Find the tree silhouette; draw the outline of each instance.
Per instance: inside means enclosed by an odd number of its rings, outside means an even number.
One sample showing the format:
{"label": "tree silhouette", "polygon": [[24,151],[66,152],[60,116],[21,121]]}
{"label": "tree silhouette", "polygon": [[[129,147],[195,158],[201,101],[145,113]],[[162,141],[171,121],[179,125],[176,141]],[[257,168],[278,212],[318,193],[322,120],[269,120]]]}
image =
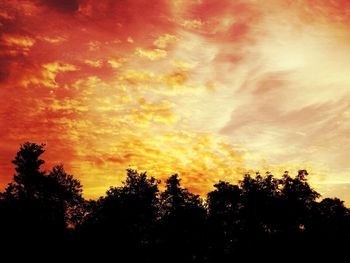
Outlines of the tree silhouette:
{"label": "tree silhouette", "polygon": [[38,145],[38,144],[27,142],[20,146],[20,149],[12,162],[15,166],[16,173],[13,178],[14,183],[10,183],[8,187],[6,188],[5,195],[21,198],[19,197],[25,197],[28,199],[35,199],[38,194],[38,187],[43,187],[43,182],[44,172],[40,171],[41,165],[45,163],[40,157],[44,152],[45,144]]}
{"label": "tree silhouette", "polygon": [[159,192],[159,180],[128,168],[126,179],[121,186],[109,188],[105,195],[96,200],[85,200],[82,196],[82,186],[79,181],[65,171],[63,165],[56,165],[48,172],[42,171],[41,167],[45,162],[41,159],[45,145],[27,142],[21,146],[13,161],[16,173],[4,192],[0,193],[0,239],[9,246],[1,246],[5,252],[9,247],[19,251],[38,251],[43,250],[65,256],[74,254],[80,257],[86,254],[123,262],[137,260],[147,262],[228,262],[241,259],[247,261],[254,258],[287,260],[299,259],[317,255],[336,257],[346,253],[350,240],[350,210],[344,206],[344,202],[337,198],[328,198],[318,201],[320,195],[307,182],[308,172],[301,169],[295,177],[291,177],[287,171],[279,180],[269,173],[263,176],[258,173],[254,176],[247,174],[236,185],[228,182],[220,181],[214,185],[214,190],[208,193],[205,200],[181,186],[181,181],[177,173],[166,179],[164,191]]}
{"label": "tree silhouette", "polygon": [[207,194],[207,204],[209,216],[208,217],[208,230],[210,243],[209,247],[210,257],[213,260],[226,260],[238,250],[238,241],[241,235],[241,225],[242,223],[240,218],[241,196],[242,192],[238,185],[233,185],[228,182],[221,181],[214,185],[215,190]]}
{"label": "tree silhouette", "polygon": [[84,207],[84,201],[82,197],[82,186],[79,180],[75,179],[72,175],[66,173],[62,164],[54,166],[47,176],[49,185],[46,191],[50,194],[47,198],[55,205],[56,209],[61,211],[61,216],[60,221],[71,227],[81,223],[84,218],[85,214]]}
{"label": "tree silhouette", "polygon": [[204,229],[206,214],[205,209],[199,196],[191,193],[186,189],[181,187],[179,178],[177,174],[174,174],[167,179],[166,184],[166,188],[160,197],[161,208],[160,210],[162,222],[161,227],[161,250],[169,257],[170,254],[173,261],[188,262],[203,262],[203,250],[205,246]]}
{"label": "tree silhouette", "polygon": [[337,198],[324,198],[320,203],[316,204],[316,217],[317,218],[313,217],[312,224],[313,229],[312,231],[323,237],[323,239],[333,242],[348,240],[349,236],[350,224],[349,226],[350,213],[348,209],[344,206],[344,202]]}
{"label": "tree silhouette", "polygon": [[285,237],[293,241],[293,239],[300,242],[299,238],[303,233],[306,226],[310,220],[311,214],[311,210],[316,200],[321,195],[311,188],[307,182],[306,176],[308,175],[307,170],[300,170],[295,178],[292,178],[286,173],[281,181],[282,185],[281,193],[283,202],[283,206],[280,211],[282,216],[281,220],[283,223],[282,227],[284,232]]}
{"label": "tree silhouette", "polygon": [[[157,199],[159,181],[152,177],[148,178],[146,173],[140,173],[131,169],[127,169],[127,178],[122,187],[112,187],[107,191],[106,196],[99,199],[94,206],[91,213],[82,227],[81,235],[91,237],[87,242],[101,249],[106,252],[112,246],[120,252],[119,256],[124,256],[133,257],[140,256],[147,257],[148,249],[154,245],[153,242],[154,230],[156,225],[158,206],[158,197]],[[136,253],[126,253],[133,250]],[[97,239],[99,244],[95,243]]]}
{"label": "tree silhouette", "polygon": [[318,203],[314,203],[309,222],[305,225],[306,244],[313,244],[311,248],[315,254],[321,254],[325,256],[331,251],[336,251],[338,256],[347,256],[346,252],[350,243],[350,211],[344,205],[343,201],[337,198],[326,198]]}
{"label": "tree silhouette", "polygon": [[7,236],[11,236],[17,239],[31,240],[35,239],[43,242],[55,237],[62,238],[65,233],[67,225],[74,223],[74,206],[78,206],[82,200],[82,187],[79,181],[73,178],[73,176],[66,174],[62,165],[56,166],[48,175],[40,169],[44,162],[40,157],[44,152],[44,144],[39,145],[27,142],[21,146],[14,160],[16,174],[14,175],[13,182],[9,184],[4,193],[1,194],[4,208],[6,225],[7,229],[5,231]]}

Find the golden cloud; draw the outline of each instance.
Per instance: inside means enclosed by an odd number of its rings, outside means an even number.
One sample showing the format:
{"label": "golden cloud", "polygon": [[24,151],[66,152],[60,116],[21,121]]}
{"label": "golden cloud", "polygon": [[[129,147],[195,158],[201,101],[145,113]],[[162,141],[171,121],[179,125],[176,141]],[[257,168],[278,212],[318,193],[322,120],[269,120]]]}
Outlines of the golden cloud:
{"label": "golden cloud", "polygon": [[167,57],[167,51],[161,49],[155,48],[157,49],[150,49],[138,48],[135,50],[135,54],[140,57],[142,58],[146,58],[152,61],[157,60],[163,59]]}
{"label": "golden cloud", "polygon": [[181,25],[187,29],[191,29],[190,30],[194,29],[198,29],[202,27],[203,23],[201,20],[194,19],[192,20],[183,20],[185,21],[181,22]]}
{"label": "golden cloud", "polygon": [[[0,84],[1,88],[0,123],[1,148],[6,150],[0,169],[10,162],[16,147],[25,140],[48,141],[47,162],[62,161],[84,184],[87,196],[94,197],[104,193],[107,187],[121,183],[127,167],[138,168],[162,179],[176,172],[181,174],[184,184],[199,193],[204,193],[219,179],[235,180],[249,168],[279,169],[278,164],[294,169],[306,167],[322,174],[329,169],[325,176],[315,176],[314,182],[348,182],[349,108],[349,36],[347,8],[334,1],[246,1],[221,0],[219,6],[215,0],[193,1],[157,1],[157,5],[144,1],[111,2],[83,1],[76,13],[69,15],[51,11],[32,1],[8,2],[0,12],[1,27],[6,33],[1,36]],[[8,164],[2,174],[13,174]]]}
{"label": "golden cloud", "polygon": [[168,47],[168,45],[175,43],[177,41],[179,41],[179,38],[174,35],[166,34],[164,34],[157,38],[153,43],[156,47],[160,49],[164,49]]}
{"label": "golden cloud", "polygon": [[16,35],[12,35],[6,34],[2,36],[2,41],[8,46],[18,46],[24,48],[28,48],[34,45],[35,44],[35,40],[32,38],[26,36]]}
{"label": "golden cloud", "polygon": [[112,68],[120,68],[123,64],[123,60],[119,59],[118,60],[114,59],[110,59],[106,62],[108,62]]}
{"label": "golden cloud", "polygon": [[74,65],[65,63],[57,62],[53,62],[51,63],[44,64],[40,67],[42,68],[41,72],[31,75],[27,76],[21,81],[21,85],[25,87],[29,86],[30,85],[37,85],[49,88],[56,88],[58,87],[58,83],[56,81],[56,77],[58,73],[62,73],[66,72],[75,71],[79,69]]}
{"label": "golden cloud", "polygon": [[92,67],[99,68],[102,66],[102,60],[93,60],[88,59],[84,60],[84,63]]}

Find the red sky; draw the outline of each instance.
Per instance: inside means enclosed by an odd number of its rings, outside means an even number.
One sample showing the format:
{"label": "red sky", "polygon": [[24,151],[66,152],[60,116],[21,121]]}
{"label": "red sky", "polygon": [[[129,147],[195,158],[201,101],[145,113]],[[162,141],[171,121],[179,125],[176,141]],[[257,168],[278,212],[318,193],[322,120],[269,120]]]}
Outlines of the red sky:
{"label": "red sky", "polygon": [[21,143],[28,141],[47,144],[44,158],[47,162],[46,169],[57,163],[63,163],[68,171],[82,180],[86,197],[96,197],[103,194],[110,185],[119,185],[124,178],[126,168],[135,168],[161,179],[178,172],[186,186],[198,193],[206,193],[218,179],[236,181],[246,171],[269,170],[280,176],[285,169],[294,173],[299,169],[309,169],[311,185],[326,196],[335,196],[350,201],[349,123],[350,113],[350,1],[280,0],[253,1],[203,0],[128,0],[110,1],[74,0],[48,0],[26,1],[0,1],[0,184],[2,189],[10,181],[14,171],[11,162]]}

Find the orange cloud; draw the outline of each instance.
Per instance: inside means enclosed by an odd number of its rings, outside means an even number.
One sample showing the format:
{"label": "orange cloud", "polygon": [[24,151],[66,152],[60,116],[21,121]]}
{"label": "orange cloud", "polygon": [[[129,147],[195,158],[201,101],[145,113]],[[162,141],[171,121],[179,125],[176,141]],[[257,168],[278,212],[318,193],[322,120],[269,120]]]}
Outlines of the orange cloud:
{"label": "orange cloud", "polygon": [[5,45],[12,46],[18,46],[22,48],[28,48],[34,45],[35,41],[35,40],[29,37],[25,37],[17,35],[4,35],[3,34],[2,39]]}
{"label": "orange cloud", "polygon": [[348,140],[349,128],[349,38],[347,1],[248,1],[184,1],[137,1],[88,0],[80,1],[13,1],[0,2],[0,129],[0,147],[4,150],[0,160],[1,186],[9,182],[13,169],[10,163],[19,144],[27,140],[47,143],[47,169],[56,162],[64,162],[69,171],[81,179],[88,197],[102,195],[108,186],[119,184],[124,177],[126,167],[135,167],[163,179],[173,173],[180,173],[186,186],[199,193],[204,193],[219,179],[235,180],[247,170],[262,168],[273,170],[307,168],[314,171],[313,182],[327,194],[344,193],[339,186],[326,188],[324,184],[345,184],[349,182]]}
{"label": "orange cloud", "polygon": [[83,61],[88,65],[93,67],[100,68],[102,65],[102,61],[100,60],[93,60],[87,59]]}
{"label": "orange cloud", "polygon": [[76,71],[77,67],[71,64],[66,64],[58,62],[53,62],[46,64],[42,65],[42,70],[39,74],[32,76],[25,76],[21,83],[22,86],[26,87],[29,85],[37,85],[46,87],[50,88],[54,88],[58,87],[58,83],[56,82],[56,78],[58,73],[65,72]]}
{"label": "orange cloud", "polygon": [[59,44],[67,40],[63,37],[57,36],[59,37],[42,36],[44,37],[39,38],[42,39],[44,41],[45,41],[51,44]]}
{"label": "orange cloud", "polygon": [[107,61],[108,63],[109,64],[110,64],[112,68],[120,68],[123,64],[122,60],[118,59],[120,60],[111,59]]}

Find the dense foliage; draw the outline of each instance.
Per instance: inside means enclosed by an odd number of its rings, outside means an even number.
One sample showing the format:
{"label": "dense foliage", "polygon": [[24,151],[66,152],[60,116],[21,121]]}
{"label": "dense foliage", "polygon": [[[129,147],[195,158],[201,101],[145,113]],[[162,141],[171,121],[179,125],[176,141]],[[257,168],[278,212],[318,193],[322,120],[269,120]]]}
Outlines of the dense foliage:
{"label": "dense foliage", "polygon": [[181,181],[178,175],[172,175],[166,180],[164,191],[160,192],[159,187],[160,181],[134,170],[128,169],[126,179],[121,187],[111,187],[104,196],[96,200],[85,200],[82,196],[82,186],[78,180],[66,173],[62,165],[57,165],[48,172],[43,172],[40,167],[45,162],[39,158],[44,152],[44,146],[26,142],[21,147],[13,161],[16,172],[12,181],[0,196],[0,220],[1,240],[8,246],[46,248],[53,252],[72,253],[79,255],[95,255],[117,259],[140,259],[145,262],[227,262],[237,258],[268,258],[293,257],[307,252],[310,256],[324,254],[339,253],[350,242],[350,214],[342,200],[326,198],[320,201],[320,196],[307,182],[307,171],[301,169],[295,178],[286,173],[280,178],[276,178],[271,174],[252,176],[248,174],[236,185],[220,180],[204,200],[181,186]]}

